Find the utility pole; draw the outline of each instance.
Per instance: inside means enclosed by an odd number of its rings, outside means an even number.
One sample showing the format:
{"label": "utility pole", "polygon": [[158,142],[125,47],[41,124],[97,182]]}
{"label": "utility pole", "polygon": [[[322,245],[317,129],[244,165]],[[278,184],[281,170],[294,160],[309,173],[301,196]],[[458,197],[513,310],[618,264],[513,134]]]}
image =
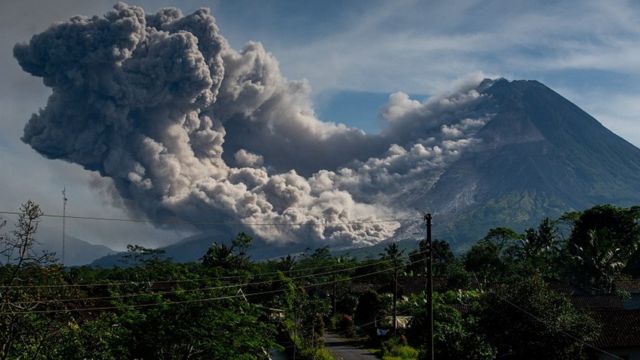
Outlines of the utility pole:
{"label": "utility pole", "polygon": [[398,281],[398,262],[396,258],[393,265],[394,267],[394,282],[393,303],[393,325],[394,337],[397,336],[397,303]]}
{"label": "utility pole", "polygon": [[426,262],[427,284],[427,312],[428,316],[427,337],[427,343],[429,351],[429,355],[428,359],[434,360],[434,329],[433,325],[434,321],[433,312],[433,262],[432,231],[432,215],[429,213],[424,216],[424,220],[426,225],[426,239],[427,243]]}
{"label": "utility pole", "polygon": [[298,318],[297,309],[298,305],[296,304],[295,303],[295,297],[294,300],[294,333],[292,341],[293,347],[293,360],[296,360],[296,346],[297,336],[298,322]]}
{"label": "utility pole", "polygon": [[334,273],[333,276],[332,296],[332,316],[334,316],[335,317],[337,309],[337,274]]}
{"label": "utility pole", "polygon": [[[332,317],[335,317],[337,310],[337,273],[334,273],[333,276],[332,297]],[[342,261],[342,257],[338,257],[336,261],[336,264],[338,268],[340,268]]]}
{"label": "utility pole", "polygon": [[66,195],[66,187],[64,187],[62,191],[63,199],[63,206],[62,227],[62,264],[64,267],[65,261],[66,239],[66,206],[68,199]]}

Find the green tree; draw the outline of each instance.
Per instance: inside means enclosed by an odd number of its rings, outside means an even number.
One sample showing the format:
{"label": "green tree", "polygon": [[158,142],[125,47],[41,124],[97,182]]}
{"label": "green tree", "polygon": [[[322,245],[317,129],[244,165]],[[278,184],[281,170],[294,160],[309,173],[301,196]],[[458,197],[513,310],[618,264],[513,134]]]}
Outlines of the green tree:
{"label": "green tree", "polygon": [[278,270],[284,272],[287,276],[291,276],[291,274],[296,265],[296,261],[295,258],[290,255],[285,256],[287,257],[282,257],[278,263],[277,266]]}
{"label": "green tree", "polygon": [[361,326],[368,335],[375,336],[375,330],[374,321],[382,309],[382,302],[379,295],[374,291],[367,291],[359,296],[354,316],[354,320],[355,324]]}
{"label": "green tree", "polygon": [[152,263],[162,261],[165,257],[165,251],[160,249],[154,249],[145,247],[138,245],[133,245],[129,244],[127,247],[127,252],[123,256],[122,262],[126,265],[133,265],[133,266]]}
{"label": "green tree", "polygon": [[559,240],[559,237],[557,227],[554,221],[546,217],[539,225],[537,229],[527,229],[523,238],[523,243],[521,249],[522,258],[536,258],[543,257],[557,249]]}
{"label": "green tree", "polygon": [[638,250],[640,245],[640,225],[637,221],[640,217],[640,208],[634,208],[625,209],[609,205],[601,205],[588,209],[575,218],[574,225],[567,244],[567,252],[571,255],[574,262],[572,275],[586,287],[598,292],[610,292],[613,287],[613,283],[627,266],[629,261]]}
{"label": "green tree", "polygon": [[[495,351],[479,329],[480,302],[478,293],[470,291],[460,292],[449,291],[445,293],[434,293],[434,350],[436,359],[450,360],[459,359],[486,360],[495,358]],[[404,309],[414,315],[410,327],[407,331],[407,336],[410,344],[422,349],[422,358],[426,358],[426,350],[423,345],[427,335],[428,319],[425,305],[426,297],[424,293],[410,298],[406,305],[410,309]],[[465,309],[464,313],[459,309]]]}
{"label": "green tree", "polygon": [[397,329],[397,323],[396,319],[397,315],[397,305],[398,285],[398,281],[399,271],[403,264],[403,251],[400,250],[397,244],[395,242],[388,245],[385,249],[384,253],[380,254],[384,260],[388,260],[393,269],[393,282],[392,284],[393,292],[392,313],[394,334],[396,333]]}
{"label": "green tree", "polygon": [[248,251],[252,243],[253,239],[252,237],[241,231],[232,241],[232,246],[236,252],[236,256],[240,259],[240,261],[244,262],[248,261]]}
{"label": "green tree", "polygon": [[248,250],[250,247],[253,239],[242,231],[232,240],[231,245],[221,244],[214,243],[208,250],[202,259],[202,264],[208,267],[219,267],[225,269],[243,269],[247,267],[249,263]]}
{"label": "green tree", "polygon": [[497,357],[507,359],[586,359],[587,353],[584,344],[590,343],[594,340],[598,330],[595,322],[585,314],[575,309],[568,299],[549,288],[538,275],[514,280],[484,295],[484,308],[480,322],[480,326],[489,342],[497,349]]}
{"label": "green tree", "polygon": [[[19,286],[29,283],[55,280],[59,279],[60,268],[52,265],[56,259],[53,254],[46,252],[37,253],[35,249],[36,241],[35,237],[43,214],[39,206],[34,202],[30,200],[21,205],[15,228],[11,234],[6,234],[0,237],[0,253],[6,260],[0,271],[0,276],[3,285],[10,287],[0,291],[0,343],[0,359],[27,357],[36,358],[41,351],[43,344],[48,340],[47,333],[55,327],[55,323],[41,316],[31,313],[39,305],[40,295],[28,288],[23,288]],[[42,266],[50,266],[46,270]]]}
{"label": "green tree", "polygon": [[[449,266],[456,260],[448,242],[435,239],[437,240],[432,241],[433,255],[433,268],[435,276],[442,276],[446,275]],[[426,257],[429,251],[427,241],[422,239],[418,244],[418,248],[410,253],[409,256],[410,263],[408,266],[408,270],[419,275],[425,275]]]}
{"label": "green tree", "polygon": [[489,281],[496,281],[509,274],[508,270],[513,264],[515,250],[521,237],[518,233],[508,228],[501,227],[490,229],[485,237],[472,246],[464,256],[463,261],[465,269],[473,274],[481,284],[485,284]]}
{"label": "green tree", "polygon": [[564,260],[563,251],[564,245],[558,229],[558,222],[545,217],[541,222],[537,228],[532,228],[526,229],[518,244],[507,252],[513,258],[509,259],[522,274],[539,273],[549,278],[558,278],[562,270],[561,264]]}
{"label": "green tree", "polygon": [[227,269],[231,269],[236,265],[238,260],[235,256],[233,251],[233,247],[224,244],[220,244],[214,243],[208,250],[206,254],[202,257],[202,265],[209,267],[219,267]]}

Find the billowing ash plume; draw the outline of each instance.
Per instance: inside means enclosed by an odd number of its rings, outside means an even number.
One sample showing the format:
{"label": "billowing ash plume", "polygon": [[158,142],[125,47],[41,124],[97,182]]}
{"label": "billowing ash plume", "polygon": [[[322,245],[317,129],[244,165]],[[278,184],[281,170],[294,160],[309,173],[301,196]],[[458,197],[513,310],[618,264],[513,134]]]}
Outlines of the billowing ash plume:
{"label": "billowing ash plume", "polygon": [[[146,16],[141,8],[119,3],[103,17],[77,17],[54,25],[13,50],[24,71],[41,78],[53,91],[45,108],[33,115],[25,127],[23,140],[46,157],[74,162],[111,180],[123,204],[159,223],[175,218],[188,222],[240,222],[264,240],[286,242],[300,239],[345,244],[375,243],[393,235],[399,224],[375,220],[398,215],[402,209],[388,206],[391,193],[403,192],[402,184],[410,179],[427,176],[435,179],[443,167],[476,142],[472,135],[490,119],[485,113],[469,119],[468,115],[482,96],[471,85],[420,104],[401,93],[392,95],[383,115],[390,125],[379,135],[370,136],[359,130],[317,120],[309,99],[309,87],[305,82],[289,81],[281,75],[276,59],[258,43],[250,43],[239,52],[229,47],[206,8],[184,17],[177,9],[168,9]],[[260,226],[265,223],[289,223],[285,226]]]}

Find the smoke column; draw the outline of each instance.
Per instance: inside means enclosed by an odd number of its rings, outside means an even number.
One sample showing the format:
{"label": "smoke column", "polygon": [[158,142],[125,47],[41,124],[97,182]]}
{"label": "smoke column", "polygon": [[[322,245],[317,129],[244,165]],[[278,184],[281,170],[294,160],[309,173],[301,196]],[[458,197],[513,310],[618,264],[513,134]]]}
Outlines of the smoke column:
{"label": "smoke column", "polygon": [[[481,79],[476,79],[452,92],[421,103],[402,93],[393,94],[382,114],[388,125],[379,135],[368,135],[360,130],[316,119],[309,95],[309,84],[283,78],[276,60],[260,43],[250,42],[240,51],[230,48],[207,8],[184,16],[179,10],[170,8],[146,15],[142,8],[119,3],[103,17],[78,16],[53,25],[27,42],[15,45],[14,55],[25,72],[43,79],[44,85],[53,89],[46,106],[28,120],[22,140],[46,158],[69,160],[110,180],[121,205],[158,223],[173,219],[189,222],[237,222],[265,241],[278,242],[312,241],[335,244],[372,244],[393,236],[399,223],[378,221],[407,212],[389,194],[400,194],[415,179],[433,179],[464,150],[477,142],[472,135],[490,119],[486,114],[465,118],[482,96],[475,88]],[[286,226],[259,226],[265,223],[290,223]]]}

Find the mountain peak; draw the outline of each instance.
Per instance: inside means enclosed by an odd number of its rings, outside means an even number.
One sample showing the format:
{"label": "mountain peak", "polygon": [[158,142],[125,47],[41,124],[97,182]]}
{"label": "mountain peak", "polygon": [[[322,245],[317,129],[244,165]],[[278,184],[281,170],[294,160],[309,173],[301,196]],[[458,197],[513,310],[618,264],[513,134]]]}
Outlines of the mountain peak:
{"label": "mountain peak", "polygon": [[523,95],[526,91],[539,90],[553,91],[542,83],[536,80],[528,80],[524,79],[516,80],[509,80],[503,77],[492,79],[486,78],[479,84],[477,88],[479,92],[485,92],[489,91],[493,93],[500,93],[504,95],[510,94],[511,95]]}
{"label": "mountain peak", "polygon": [[593,117],[568,100],[539,81],[531,80],[510,80],[500,78],[483,80],[476,89],[486,97],[475,110],[485,114],[491,118],[476,135],[480,145],[466,152],[441,175],[433,187],[422,197],[414,202],[416,207],[438,209],[438,215],[451,223],[449,236],[456,236],[455,241],[466,242],[476,239],[489,228],[506,224],[520,230],[546,217],[556,217],[566,211],[583,209],[601,203],[610,203],[626,206],[640,202],[640,150],[607,129]]}

